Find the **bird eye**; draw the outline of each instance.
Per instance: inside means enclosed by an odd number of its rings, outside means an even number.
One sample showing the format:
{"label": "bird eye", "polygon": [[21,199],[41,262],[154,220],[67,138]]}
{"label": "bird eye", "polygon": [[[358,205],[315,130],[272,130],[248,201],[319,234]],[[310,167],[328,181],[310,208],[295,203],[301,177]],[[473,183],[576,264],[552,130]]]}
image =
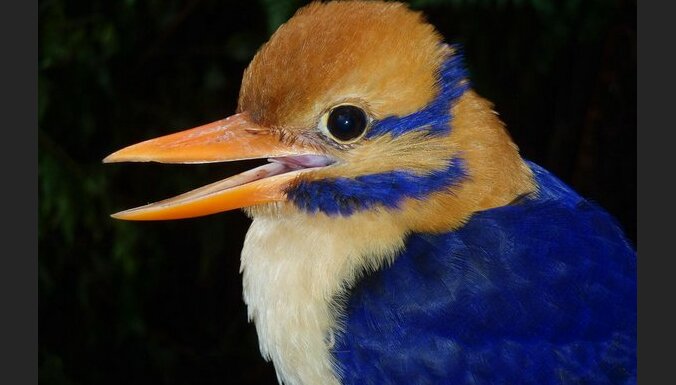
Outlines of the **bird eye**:
{"label": "bird eye", "polygon": [[350,142],[361,137],[367,127],[368,121],[366,113],[361,109],[352,105],[339,105],[331,110],[326,121],[326,127],[330,135],[336,140],[340,142]]}

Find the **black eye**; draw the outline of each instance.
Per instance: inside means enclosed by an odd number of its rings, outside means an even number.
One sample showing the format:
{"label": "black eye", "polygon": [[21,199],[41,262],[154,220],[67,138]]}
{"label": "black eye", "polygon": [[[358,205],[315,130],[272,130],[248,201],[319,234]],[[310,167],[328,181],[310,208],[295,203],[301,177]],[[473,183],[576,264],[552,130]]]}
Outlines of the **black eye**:
{"label": "black eye", "polygon": [[367,127],[367,117],[364,111],[357,107],[350,105],[342,105],[334,108],[330,113],[326,124],[328,130],[333,137],[344,142],[360,137]]}

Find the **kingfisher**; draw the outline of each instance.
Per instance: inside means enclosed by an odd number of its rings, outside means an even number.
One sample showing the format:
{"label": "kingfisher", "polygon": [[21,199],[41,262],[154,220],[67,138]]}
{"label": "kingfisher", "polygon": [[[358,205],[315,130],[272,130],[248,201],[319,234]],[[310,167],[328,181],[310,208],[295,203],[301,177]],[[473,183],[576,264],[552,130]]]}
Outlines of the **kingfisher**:
{"label": "kingfisher", "polygon": [[113,214],[121,220],[166,220],[201,216],[242,208],[252,220],[241,252],[243,299],[257,331],[262,357],[273,362],[280,385],[498,384],[636,384],[636,252],[613,217],[596,204],[585,199],[551,173],[521,155],[491,103],[472,89],[460,46],[448,44],[422,14],[400,3],[375,1],[313,2],[302,8],[264,43],[244,72],[236,114],[221,120],[126,147],[105,158],[104,162],[204,163],[256,159],[268,160],[259,167],[169,199]]}

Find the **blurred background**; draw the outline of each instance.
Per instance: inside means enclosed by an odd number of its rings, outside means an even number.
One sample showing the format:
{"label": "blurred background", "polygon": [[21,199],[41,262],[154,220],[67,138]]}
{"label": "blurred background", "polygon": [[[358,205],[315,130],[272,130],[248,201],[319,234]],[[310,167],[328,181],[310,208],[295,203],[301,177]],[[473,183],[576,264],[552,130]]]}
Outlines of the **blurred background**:
{"label": "blurred background", "polygon": [[[250,221],[238,211],[195,219],[165,222],[131,223],[112,220],[108,214],[174,195],[245,170],[251,163],[206,165],[102,164],[100,159],[123,146],[225,117],[235,111],[242,72],[260,45],[306,1],[138,0],[39,0],[39,379],[41,384],[277,384],[273,367],[260,358],[254,326],[247,323],[239,272],[239,252]],[[547,167],[586,196],[602,205],[616,216],[632,241],[636,244],[636,2],[619,0],[411,0],[410,7],[423,11],[450,43],[464,43],[467,63],[475,90],[492,101],[525,157]]]}

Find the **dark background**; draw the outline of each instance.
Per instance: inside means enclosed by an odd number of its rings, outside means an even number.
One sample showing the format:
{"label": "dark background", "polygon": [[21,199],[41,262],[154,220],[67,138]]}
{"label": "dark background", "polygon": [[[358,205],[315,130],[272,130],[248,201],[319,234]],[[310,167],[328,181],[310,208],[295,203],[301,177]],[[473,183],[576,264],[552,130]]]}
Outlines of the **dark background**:
{"label": "dark background", "polygon": [[[129,0],[39,0],[39,230],[39,381],[45,384],[276,384],[274,369],[259,356],[254,326],[247,323],[239,272],[239,253],[249,220],[238,211],[201,218],[167,222],[129,223],[110,219],[110,213],[174,195],[250,168],[251,162],[211,165],[101,164],[101,158],[126,145],[225,117],[235,110],[241,74],[258,47],[305,1]],[[411,2],[412,7],[424,11],[450,43],[463,43],[475,90],[493,101],[524,156],[544,166],[616,216],[634,244],[636,240],[636,1],[570,0],[557,2],[541,0],[425,0]]]}

